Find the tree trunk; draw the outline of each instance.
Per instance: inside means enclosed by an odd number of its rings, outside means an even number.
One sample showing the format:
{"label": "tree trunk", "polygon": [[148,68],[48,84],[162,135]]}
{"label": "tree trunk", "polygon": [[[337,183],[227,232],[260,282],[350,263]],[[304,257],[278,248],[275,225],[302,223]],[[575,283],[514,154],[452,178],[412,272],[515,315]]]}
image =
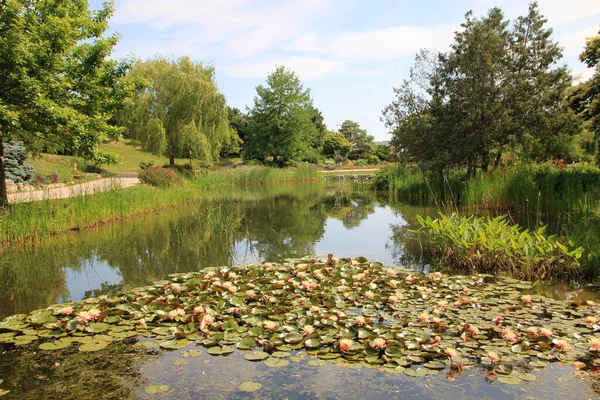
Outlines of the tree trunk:
{"label": "tree trunk", "polygon": [[499,165],[502,155],[502,150],[499,150],[496,156],[494,164],[494,168],[497,168]]}
{"label": "tree trunk", "polygon": [[170,167],[174,167],[175,165],[175,159],[173,154],[171,154],[169,159],[169,163]]}
{"label": "tree trunk", "polygon": [[8,205],[6,181],[4,155],[3,136],[1,131],[0,133],[0,208],[3,208]]}

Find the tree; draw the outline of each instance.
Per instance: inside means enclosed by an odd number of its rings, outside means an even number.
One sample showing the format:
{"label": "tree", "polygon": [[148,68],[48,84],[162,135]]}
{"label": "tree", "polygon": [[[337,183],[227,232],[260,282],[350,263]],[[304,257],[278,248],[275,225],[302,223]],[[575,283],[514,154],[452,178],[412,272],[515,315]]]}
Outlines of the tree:
{"label": "tree", "polygon": [[344,136],[352,145],[352,152],[354,155],[353,159],[364,158],[375,151],[376,147],[374,143],[374,137],[366,133],[368,132],[360,127],[359,123],[349,120],[345,120],[341,125],[338,132]]}
{"label": "tree", "polygon": [[104,157],[97,149],[97,144],[107,138],[117,137],[123,131],[109,122],[114,111],[120,108],[130,89],[129,83],[124,79],[130,64],[107,59],[119,39],[117,35],[103,36],[114,9],[112,1],[105,2],[101,9],[92,12],[86,0],[41,1],[29,0],[1,0],[0,5],[0,80],[2,87],[0,94],[0,208],[7,203],[4,168],[3,141],[12,139],[24,141],[30,150],[36,151],[44,147],[52,147],[92,160]]}
{"label": "tree", "polygon": [[318,133],[313,118],[315,114],[309,89],[305,89],[301,83],[299,77],[292,71],[280,65],[267,78],[267,86],[259,85],[256,89],[258,94],[254,99],[254,105],[249,114],[250,122],[248,137],[245,143],[245,159],[254,158],[262,160],[271,155],[274,162],[281,163],[291,160],[301,160],[314,156]]}
{"label": "tree", "polygon": [[142,82],[131,103],[124,110],[119,119],[126,126],[132,138],[139,140],[143,151],[168,157],[172,167],[176,157],[187,157],[209,162],[217,159],[222,146],[227,141],[230,134],[225,97],[219,91],[214,80],[215,68],[194,62],[188,57],[182,57],[174,61],[160,56],[145,62],[139,60],[132,69],[132,75],[137,81]]}
{"label": "tree", "polygon": [[[598,147],[600,148],[600,30],[599,35],[591,38],[587,38],[585,50],[580,56],[580,60],[585,63],[588,67],[596,69],[593,76],[588,80],[577,85],[569,90],[568,101],[572,109],[585,120],[589,122],[589,129],[594,132]],[[600,162],[600,157],[598,157],[596,162]]]}
{"label": "tree", "polygon": [[500,9],[492,8],[484,18],[474,18],[471,12],[467,13],[461,30],[457,32],[450,51],[433,57],[428,52],[421,52],[417,57],[417,63],[411,71],[411,79],[396,90],[396,100],[384,110],[384,120],[394,135],[393,144],[407,155],[409,159],[434,165],[438,170],[454,166],[466,166],[468,176],[478,168],[486,169],[490,163],[498,164],[505,148],[522,152],[526,148],[544,149],[544,154],[551,154],[564,137],[578,132],[579,128],[573,114],[564,106],[564,91],[570,84],[571,78],[565,66],[556,66],[562,55],[560,47],[551,40],[552,29],[544,29],[546,21],[539,13],[537,3],[532,2],[526,16],[519,17],[511,27]]}
{"label": "tree", "polygon": [[352,149],[352,143],[343,135],[339,133],[333,132],[329,132],[324,135],[323,142],[323,148],[322,152],[326,157],[331,158],[338,156],[346,158],[348,154]]}

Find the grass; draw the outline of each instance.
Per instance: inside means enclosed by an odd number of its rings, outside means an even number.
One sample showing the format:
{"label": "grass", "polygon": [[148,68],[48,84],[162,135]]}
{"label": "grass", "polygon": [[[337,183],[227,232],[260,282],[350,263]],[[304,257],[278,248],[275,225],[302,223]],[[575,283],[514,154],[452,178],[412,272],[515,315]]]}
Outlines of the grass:
{"label": "grass", "polygon": [[465,179],[463,170],[449,170],[443,177],[431,171],[415,167],[397,166],[383,171],[376,176],[375,183],[377,189],[388,190],[397,197],[421,204],[435,204],[444,209],[452,209],[457,206],[469,206],[500,211],[533,212],[548,215],[561,216],[566,215],[573,210],[573,205],[580,201],[586,201],[595,204],[600,201],[600,169],[592,166],[570,166],[564,169],[545,164],[543,165],[525,165],[501,168],[488,172],[480,172],[470,179]]}
{"label": "grass", "polygon": [[28,158],[25,162],[27,164],[32,164],[36,171],[36,176],[38,175],[44,177],[50,176],[55,172],[58,176],[58,182],[65,183],[69,183],[73,181],[73,176],[79,173],[74,167],[75,162],[78,166],[83,164],[82,160],[76,157],[71,156],[53,155],[45,154],[40,156]]}
{"label": "grass", "polygon": [[2,248],[35,244],[60,233],[75,230],[80,230],[138,215],[157,212],[167,207],[174,207],[181,204],[204,199],[218,192],[219,188],[229,189],[243,185],[306,181],[320,181],[321,177],[315,168],[279,169],[264,167],[242,167],[212,172],[186,181],[182,184],[161,188],[144,185],[122,190],[117,190],[67,199],[39,201],[37,202],[12,204],[0,212],[0,253]]}

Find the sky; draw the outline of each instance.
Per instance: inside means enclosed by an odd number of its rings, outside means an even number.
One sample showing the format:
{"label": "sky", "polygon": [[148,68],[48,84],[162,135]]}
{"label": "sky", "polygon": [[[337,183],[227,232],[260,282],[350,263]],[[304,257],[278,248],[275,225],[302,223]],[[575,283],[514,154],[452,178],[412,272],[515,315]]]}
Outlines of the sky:
{"label": "sky", "polygon": [[[257,86],[264,83],[267,76],[277,66],[286,66],[298,74],[305,87],[310,88],[314,104],[322,113],[329,129],[336,130],[346,118],[356,121],[379,141],[391,139],[380,118],[382,109],[393,100],[393,88],[401,85],[413,63],[415,53],[422,48],[441,51],[447,50],[467,11],[472,10],[476,16],[482,16],[492,7],[499,6],[510,20],[526,13],[528,0],[203,0],[116,0],[116,11],[111,21],[111,30],[122,35],[112,57],[121,58],[133,55],[145,59],[160,55],[174,58],[187,55],[195,61],[215,65],[217,83],[229,105],[244,110],[252,106]],[[596,35],[600,29],[600,0],[539,0],[539,7],[554,32],[553,37],[564,49],[562,63],[568,65],[577,79],[585,80],[593,74],[578,59],[587,38]],[[91,0],[92,7],[98,7],[101,0]]]}

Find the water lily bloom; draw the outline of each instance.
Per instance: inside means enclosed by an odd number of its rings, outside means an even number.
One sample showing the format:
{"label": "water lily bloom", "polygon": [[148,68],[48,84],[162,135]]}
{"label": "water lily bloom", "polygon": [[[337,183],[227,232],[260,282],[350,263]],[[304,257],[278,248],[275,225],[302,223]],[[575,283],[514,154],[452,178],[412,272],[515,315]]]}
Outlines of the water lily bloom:
{"label": "water lily bloom", "polygon": [[312,325],[305,325],[303,328],[303,334],[305,335],[309,335],[313,333],[314,333],[315,329]]}
{"label": "water lily bloom", "polygon": [[387,343],[385,339],[383,338],[377,338],[372,341],[371,342],[371,346],[375,349],[380,350],[384,349],[387,345]]}
{"label": "water lily bloom", "polygon": [[60,309],[57,312],[62,315],[71,315],[73,312],[73,308],[71,307],[64,307]]}
{"label": "water lily bloom", "polygon": [[353,280],[356,282],[362,280],[365,276],[365,274],[363,273],[359,273],[361,274],[356,274],[352,276]]}
{"label": "water lily bloom", "polygon": [[178,308],[175,310],[178,316],[184,316],[185,314],[185,310],[182,308]]}
{"label": "water lily bloom", "polygon": [[446,309],[447,308],[449,303],[448,302],[448,301],[443,300],[439,302],[438,303],[438,307],[442,309]]}
{"label": "water lily bloom", "polygon": [[91,320],[92,318],[88,311],[82,311],[82,312],[78,314],[77,318],[80,322],[85,323]]}
{"label": "water lily bloom", "polygon": [[207,273],[203,275],[203,279],[206,280],[210,280],[215,277],[215,276],[214,272],[207,272]]}
{"label": "water lily bloom", "polygon": [[498,316],[494,318],[493,317],[493,322],[498,326],[500,327],[503,323],[504,319],[502,316]]}
{"label": "water lily bloom", "polygon": [[523,295],[521,298],[521,300],[525,303],[532,303],[533,301],[533,297],[530,295]]}
{"label": "water lily bloom", "polygon": [[172,310],[168,312],[169,319],[171,319],[172,320],[178,316],[178,314],[177,310]]}
{"label": "water lily bloom", "polygon": [[141,319],[138,321],[139,323],[144,329],[147,328],[147,324],[145,320],[143,319]]}
{"label": "water lily bloom", "polygon": [[299,279],[305,279],[307,277],[307,273],[303,271],[296,273],[296,277]]}
{"label": "water lily bloom", "polygon": [[528,333],[533,336],[537,336],[539,335],[539,331],[538,327],[532,326],[530,327],[528,327],[527,330]]}
{"label": "water lily bloom", "polygon": [[275,331],[278,327],[278,323],[270,320],[264,323],[264,328],[269,331]]}
{"label": "water lily bloom", "polygon": [[93,309],[88,310],[88,313],[91,319],[96,320],[100,317],[101,313],[101,311],[96,308],[91,308]]}
{"label": "water lily bloom", "polygon": [[400,282],[396,280],[390,280],[388,283],[391,287],[395,289],[396,287],[397,289],[397,287]]}
{"label": "water lily bloom", "polygon": [[432,312],[432,314],[436,316],[440,316],[441,315],[441,311],[439,309],[435,308],[434,308]]}
{"label": "water lily bloom", "polygon": [[549,337],[553,335],[553,331],[551,329],[547,328],[541,328],[539,331],[539,335],[545,337]]}
{"label": "water lily bloom", "polygon": [[474,325],[468,323],[466,329],[469,334],[473,336],[476,335],[478,335],[480,332],[479,328]]}
{"label": "water lily bloom", "polygon": [[441,324],[443,321],[442,319],[438,317],[434,317],[432,320],[433,323],[437,325]]}
{"label": "water lily bloom", "polygon": [[341,339],[339,342],[339,348],[341,352],[346,352],[354,345],[354,341],[350,339]]}
{"label": "water lily bloom", "polygon": [[394,276],[396,273],[396,271],[392,269],[388,269],[386,272],[387,275],[390,276]]}
{"label": "water lily bloom", "polygon": [[420,314],[419,318],[421,321],[422,322],[428,322],[430,315],[426,312],[424,312]]}
{"label": "water lily bloom", "polygon": [[557,350],[564,351],[568,350],[572,347],[566,340],[562,339],[554,339],[553,342]]}
{"label": "water lily bloom", "polygon": [[446,348],[445,350],[445,354],[451,359],[456,357],[458,354],[458,352],[453,348]]}
{"label": "water lily bloom", "polygon": [[256,292],[253,290],[248,290],[245,292],[245,296],[248,298],[251,298],[256,296]]}
{"label": "water lily bloom", "polygon": [[314,306],[314,305],[309,308],[309,310],[310,312],[315,313],[319,313],[320,309],[318,306]]}
{"label": "water lily bloom", "polygon": [[596,338],[592,338],[589,340],[590,350],[595,351],[600,351],[600,337],[594,337]]}
{"label": "water lily bloom", "polygon": [[517,334],[513,331],[512,330],[507,328],[508,329],[504,329],[501,334],[504,340],[514,343],[515,342],[518,340]]}
{"label": "water lily bloom", "polygon": [[305,263],[301,264],[299,264],[295,267],[300,270],[305,270],[309,268],[309,265]]}
{"label": "water lily bloom", "polygon": [[180,284],[178,283],[172,283],[171,285],[171,289],[176,292],[180,292],[182,288]]}
{"label": "water lily bloom", "polygon": [[589,301],[586,301],[586,305],[587,305],[591,307],[595,306],[597,304],[593,301],[591,300],[587,300]]}
{"label": "water lily bloom", "polygon": [[500,357],[496,352],[489,351],[488,353],[487,351],[487,356],[490,360],[492,363],[497,361],[501,358]]}
{"label": "water lily bloom", "polygon": [[443,278],[443,274],[440,272],[434,272],[432,276],[434,280],[441,280]]}
{"label": "water lily bloom", "polygon": [[406,276],[404,280],[406,281],[404,282],[410,283],[414,281],[414,277],[411,275],[407,275],[409,276]]}
{"label": "water lily bloom", "polygon": [[194,307],[193,311],[192,311],[194,315],[201,313],[202,313],[206,310],[205,309],[202,305],[197,305],[199,306]]}
{"label": "water lily bloom", "polygon": [[366,319],[365,317],[361,315],[362,316],[357,316],[355,319],[356,323],[360,326],[362,326],[366,324]]}
{"label": "water lily bloom", "polygon": [[365,292],[365,297],[368,299],[372,299],[376,296],[375,295],[372,291],[369,291]]}
{"label": "water lily bloom", "polygon": [[211,325],[214,321],[214,319],[212,315],[210,314],[205,314],[201,320],[199,325],[199,329],[202,330],[204,330],[207,326]]}
{"label": "water lily bloom", "polygon": [[598,318],[594,316],[587,316],[586,318],[586,322],[591,325],[596,324],[598,322]]}
{"label": "water lily bloom", "polygon": [[467,295],[471,293],[471,289],[466,286],[467,285],[462,285],[462,289],[463,293],[467,294]]}

